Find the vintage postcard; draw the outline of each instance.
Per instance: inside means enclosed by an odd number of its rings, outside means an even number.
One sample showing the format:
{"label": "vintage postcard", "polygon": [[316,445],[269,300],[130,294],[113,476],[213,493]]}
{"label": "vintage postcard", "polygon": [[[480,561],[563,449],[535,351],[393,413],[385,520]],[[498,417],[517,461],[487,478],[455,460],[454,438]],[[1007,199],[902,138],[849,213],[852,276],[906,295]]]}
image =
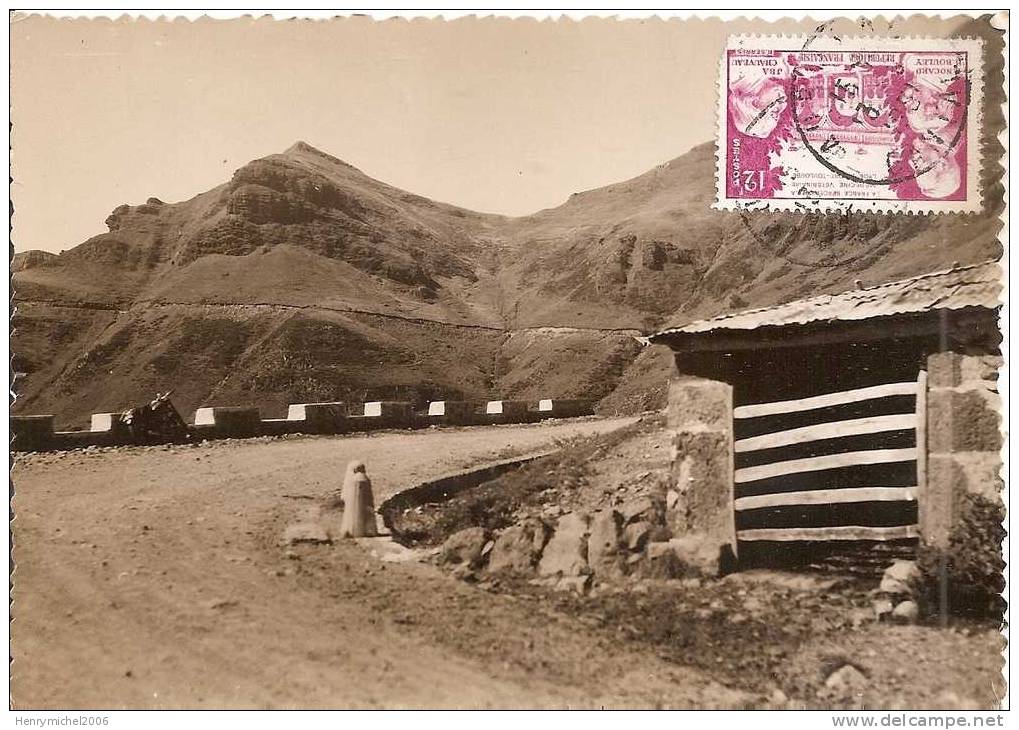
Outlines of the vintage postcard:
{"label": "vintage postcard", "polygon": [[[1009,704],[1007,626],[1007,108],[1008,12],[746,13],[546,12],[190,15],[14,12],[10,15],[11,171],[11,563],[9,715],[18,727],[164,722],[138,710],[655,709],[684,711],[683,728],[717,725],[709,710],[757,711],[766,728],[873,723],[881,727],[1003,727]],[[281,721],[329,728],[348,718],[302,713]],[[225,715],[198,713],[167,720],[220,726]],[[279,715],[245,715],[238,721],[279,724]]]}

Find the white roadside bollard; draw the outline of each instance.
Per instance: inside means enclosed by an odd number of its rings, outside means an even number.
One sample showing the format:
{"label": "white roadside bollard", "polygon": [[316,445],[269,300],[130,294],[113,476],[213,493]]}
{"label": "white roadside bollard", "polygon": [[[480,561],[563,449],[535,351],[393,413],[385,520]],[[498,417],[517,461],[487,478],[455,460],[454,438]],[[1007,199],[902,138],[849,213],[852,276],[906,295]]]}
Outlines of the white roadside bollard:
{"label": "white roadside bollard", "polygon": [[340,522],[339,537],[372,537],[378,535],[372,486],[363,462],[356,460],[348,463],[341,494],[343,505],[343,511]]}

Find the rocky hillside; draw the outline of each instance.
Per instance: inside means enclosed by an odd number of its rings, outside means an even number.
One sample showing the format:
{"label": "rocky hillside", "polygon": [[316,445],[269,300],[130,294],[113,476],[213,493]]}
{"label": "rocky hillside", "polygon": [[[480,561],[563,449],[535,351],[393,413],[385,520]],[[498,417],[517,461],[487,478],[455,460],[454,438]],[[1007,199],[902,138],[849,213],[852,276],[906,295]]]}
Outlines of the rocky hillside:
{"label": "rocky hillside", "polygon": [[82,426],[91,412],[118,409],[170,387],[184,412],[203,404],[256,404],[277,415],[289,401],[380,398],[597,397],[614,413],[658,404],[670,358],[642,356],[633,334],[684,320],[851,287],[857,279],[870,284],[998,255],[996,189],[985,214],[972,216],[778,215],[725,213],[712,210],[714,147],[709,143],[630,181],[575,195],[560,207],[514,219],[468,211],[393,188],[302,142],[289,149],[245,165],[227,183],[181,203],[148,202],[116,207],[106,221],[110,230],[58,255],[26,250],[13,261],[17,307],[13,340],[19,412],[54,412],[62,426]]}
{"label": "rocky hillside", "polygon": [[750,306],[764,306],[818,293],[851,290],[856,280],[876,284],[959,263],[977,262],[998,255],[996,216],[821,215],[719,212],[710,208],[714,195],[714,144],[707,144],[629,181],[572,196],[563,206],[506,223],[503,236],[517,245],[517,252],[501,275],[520,296],[521,325],[560,323],[656,327],[667,322],[678,323]]}
{"label": "rocky hillside", "polygon": [[489,251],[490,229],[503,220],[440,204],[375,181],[344,162],[300,142],[282,153],[254,161],[237,170],[229,182],[182,203],[166,204],[154,197],[138,206],[118,205],[105,221],[109,231],[55,257],[30,251],[16,257],[18,298],[90,305],[119,305],[153,302],[276,304],[337,306],[406,314],[419,310],[430,318],[475,321],[494,319],[484,312],[461,310],[463,297],[442,298],[477,282],[479,266]]}

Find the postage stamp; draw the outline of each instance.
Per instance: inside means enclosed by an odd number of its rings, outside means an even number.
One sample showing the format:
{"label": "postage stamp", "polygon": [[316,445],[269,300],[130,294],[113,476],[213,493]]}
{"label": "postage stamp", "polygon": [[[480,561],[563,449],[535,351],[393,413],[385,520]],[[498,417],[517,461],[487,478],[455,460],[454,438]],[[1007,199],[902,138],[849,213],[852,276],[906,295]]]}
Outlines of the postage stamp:
{"label": "postage stamp", "polygon": [[791,37],[787,36],[731,36],[724,49],[719,80],[719,116],[716,208],[784,210],[867,210],[884,212],[974,212],[980,210],[979,167],[982,76],[982,43],[976,39]]}

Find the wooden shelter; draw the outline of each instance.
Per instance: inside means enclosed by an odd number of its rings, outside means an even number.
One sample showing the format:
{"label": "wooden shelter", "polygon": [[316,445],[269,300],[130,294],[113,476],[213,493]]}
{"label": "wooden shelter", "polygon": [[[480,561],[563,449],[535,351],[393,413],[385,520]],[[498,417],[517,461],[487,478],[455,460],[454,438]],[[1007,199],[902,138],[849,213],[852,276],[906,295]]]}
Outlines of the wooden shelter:
{"label": "wooden shelter", "polygon": [[701,320],[659,332],[648,340],[672,348],[680,376],[695,376],[728,383],[732,388],[733,490],[737,540],[742,560],[749,544],[908,540],[918,537],[918,505],[926,480],[927,378],[928,358],[941,352],[982,357],[997,355],[1001,339],[997,321],[1002,276],[997,262],[959,267],[880,285]]}

